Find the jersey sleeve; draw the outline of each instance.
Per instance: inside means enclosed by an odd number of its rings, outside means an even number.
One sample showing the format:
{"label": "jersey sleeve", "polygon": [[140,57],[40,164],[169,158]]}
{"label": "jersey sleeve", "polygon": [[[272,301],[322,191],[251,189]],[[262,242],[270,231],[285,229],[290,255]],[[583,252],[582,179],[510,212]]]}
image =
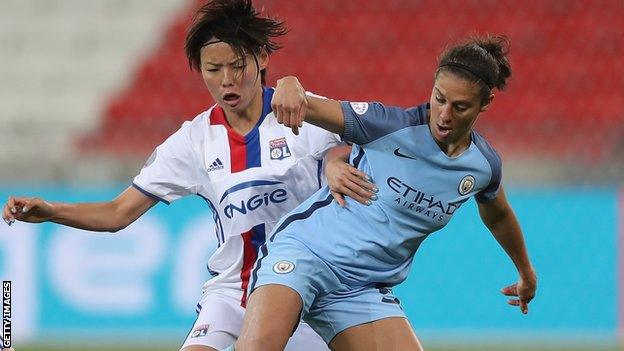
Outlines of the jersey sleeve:
{"label": "jersey sleeve", "polygon": [[185,122],[181,128],[167,139],[164,143],[157,147],[140,172],[134,179],[133,186],[146,195],[168,204],[182,197],[197,193],[197,185],[199,161],[195,157],[190,138],[190,132],[191,122]]}
{"label": "jersey sleeve", "polygon": [[310,139],[312,146],[312,155],[315,159],[319,160],[323,160],[328,150],[338,145],[342,144],[341,138],[336,134],[327,131],[316,126],[310,125],[311,132]]}
{"label": "jersey sleeve", "polygon": [[344,114],[344,140],[362,145],[369,143],[384,136],[406,127],[420,125],[426,123],[426,114],[422,113],[421,109],[415,109],[408,111],[398,107],[387,107],[380,103],[376,102],[371,103],[363,102],[341,102],[341,106]]}
{"label": "jersey sleeve", "polygon": [[474,142],[482,153],[490,166],[491,172],[491,176],[490,181],[486,187],[475,195],[476,201],[483,203],[488,202],[496,198],[501,185],[502,173],[502,162],[499,155],[487,142],[483,137],[476,133],[473,133]]}
{"label": "jersey sleeve", "polygon": [[[329,149],[342,143],[341,137],[338,134],[332,133],[321,128],[308,123],[306,127],[309,132],[309,137],[312,154],[313,157],[318,160],[323,160],[325,155]],[[326,99],[326,97],[316,94],[312,92],[306,91],[305,93],[306,95],[322,99]]]}

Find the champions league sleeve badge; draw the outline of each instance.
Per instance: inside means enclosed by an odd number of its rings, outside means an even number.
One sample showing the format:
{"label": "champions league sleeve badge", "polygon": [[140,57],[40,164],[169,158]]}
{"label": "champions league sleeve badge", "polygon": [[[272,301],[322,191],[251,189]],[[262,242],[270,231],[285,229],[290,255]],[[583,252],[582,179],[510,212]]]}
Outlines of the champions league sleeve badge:
{"label": "champions league sleeve badge", "polygon": [[270,151],[270,159],[275,160],[281,160],[291,156],[291,154],[285,138],[283,137],[269,141]]}
{"label": "champions league sleeve badge", "polygon": [[350,102],[350,104],[353,110],[356,114],[361,115],[365,114],[368,110],[369,106],[369,104],[365,102]]}

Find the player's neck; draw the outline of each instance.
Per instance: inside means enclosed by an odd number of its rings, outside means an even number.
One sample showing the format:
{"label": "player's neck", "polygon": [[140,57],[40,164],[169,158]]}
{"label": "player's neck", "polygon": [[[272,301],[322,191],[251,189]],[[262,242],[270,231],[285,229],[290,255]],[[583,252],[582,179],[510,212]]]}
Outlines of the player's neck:
{"label": "player's neck", "polygon": [[464,151],[468,149],[471,143],[471,134],[469,133],[457,141],[446,144],[436,141],[436,142],[440,148],[447,156],[452,158],[460,156]]}
{"label": "player's neck", "polygon": [[249,105],[245,110],[238,112],[224,109],[225,116],[231,128],[239,134],[244,136],[250,132],[254,128],[261,116],[263,108],[263,91],[262,87],[259,87]]}

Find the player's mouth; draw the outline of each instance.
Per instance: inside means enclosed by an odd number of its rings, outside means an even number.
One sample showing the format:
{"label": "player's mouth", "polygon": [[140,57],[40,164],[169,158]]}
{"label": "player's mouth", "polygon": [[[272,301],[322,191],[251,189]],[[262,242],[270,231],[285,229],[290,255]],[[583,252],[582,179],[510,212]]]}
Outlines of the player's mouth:
{"label": "player's mouth", "polygon": [[451,133],[453,129],[447,126],[442,126],[438,124],[436,124],[436,128],[439,135],[444,138],[448,137]]}
{"label": "player's mouth", "polygon": [[223,95],[222,99],[227,106],[233,107],[237,106],[241,99],[241,96],[237,94],[233,93],[225,93],[227,94]]}

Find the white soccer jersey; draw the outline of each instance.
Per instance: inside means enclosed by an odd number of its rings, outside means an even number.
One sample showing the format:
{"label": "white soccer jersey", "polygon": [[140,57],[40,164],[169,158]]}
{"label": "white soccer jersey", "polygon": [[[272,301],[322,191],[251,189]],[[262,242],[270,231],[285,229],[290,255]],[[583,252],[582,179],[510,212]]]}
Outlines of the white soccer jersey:
{"label": "white soccer jersey", "polygon": [[185,122],[180,129],[157,148],[132,184],[144,193],[168,204],[186,195],[197,195],[203,198],[212,209],[219,247],[208,263],[208,268],[213,277],[204,286],[204,290],[220,290],[229,295],[239,298],[243,307],[246,302],[246,290],[259,247],[264,243],[266,236],[281,217],[305,200],[322,186],[322,160],[326,151],[340,142],[339,136],[305,123],[298,136],[293,135],[291,129],[278,124],[270,105],[274,89],[264,88],[262,115],[254,129],[245,136],[240,135],[229,127],[222,109],[217,105],[197,116],[194,120]]}

